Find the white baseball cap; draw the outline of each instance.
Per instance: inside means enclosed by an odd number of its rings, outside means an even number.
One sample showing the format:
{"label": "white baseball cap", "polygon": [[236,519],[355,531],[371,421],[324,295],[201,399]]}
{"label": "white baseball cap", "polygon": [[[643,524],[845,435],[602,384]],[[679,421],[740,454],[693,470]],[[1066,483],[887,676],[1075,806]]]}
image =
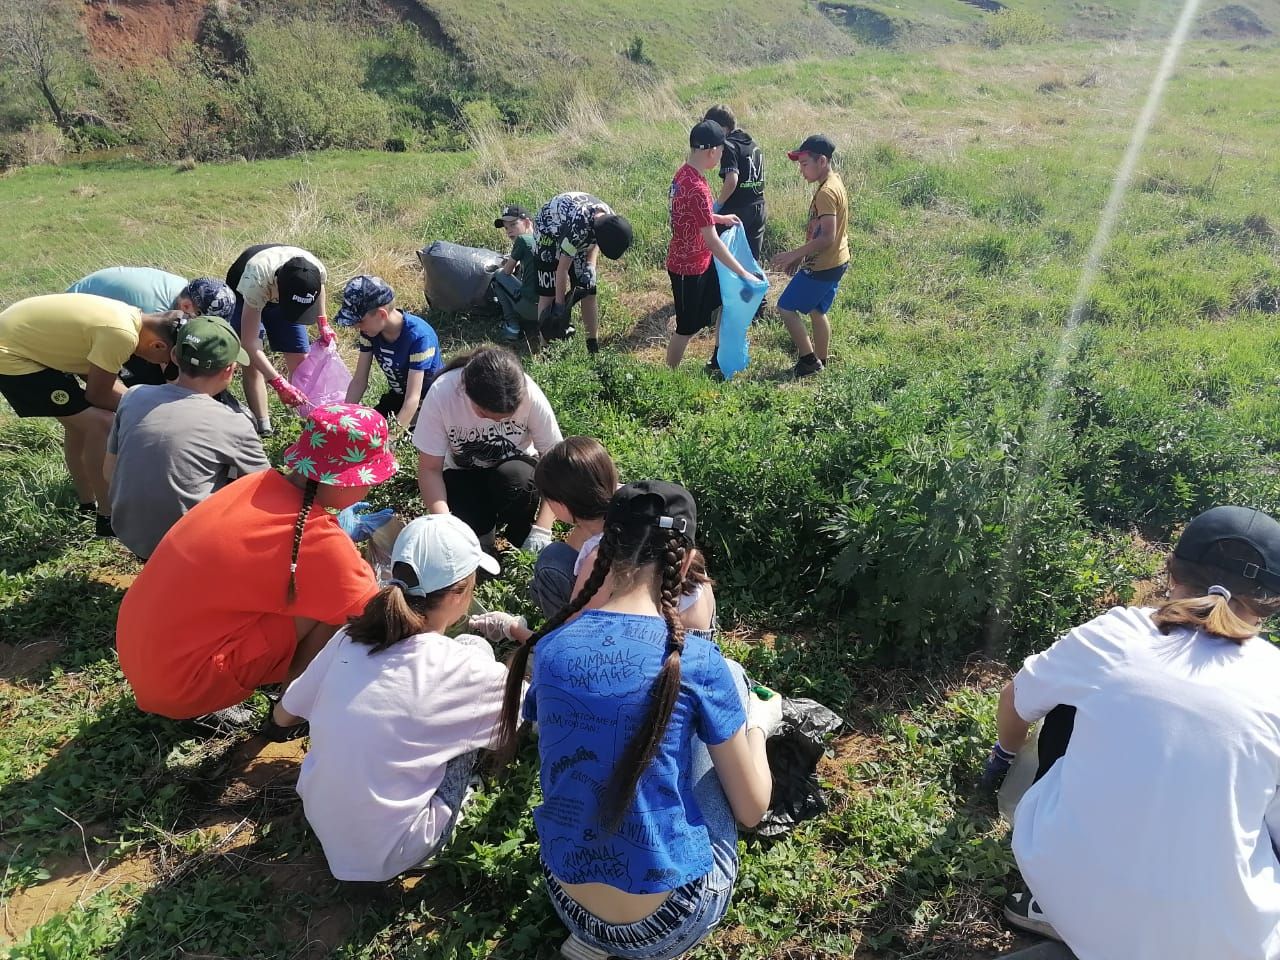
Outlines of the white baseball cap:
{"label": "white baseball cap", "polygon": [[417,586],[403,586],[406,595],[421,597],[460,582],[479,568],[493,575],[500,573],[500,566],[496,559],[483,552],[475,533],[465,522],[450,514],[437,514],[417,518],[406,525],[396,538],[391,553],[392,563],[406,563],[414,572],[418,581]]}

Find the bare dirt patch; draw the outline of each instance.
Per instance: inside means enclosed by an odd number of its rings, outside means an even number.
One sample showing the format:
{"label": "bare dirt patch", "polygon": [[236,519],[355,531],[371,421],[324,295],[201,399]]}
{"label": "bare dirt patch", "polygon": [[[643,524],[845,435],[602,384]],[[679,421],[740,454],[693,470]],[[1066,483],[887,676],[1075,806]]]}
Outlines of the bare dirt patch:
{"label": "bare dirt patch", "polygon": [[94,58],[127,67],[142,66],[171,56],[180,45],[195,42],[207,7],[205,0],[115,0],[109,3],[98,0],[92,0],[83,7],[81,19]]}
{"label": "bare dirt patch", "polygon": [[53,879],[13,894],[5,903],[3,914],[3,934],[14,941],[28,930],[55,915],[69,910],[103,890],[126,884],[150,885],[157,877],[152,861],[147,857],[132,858],[110,866],[88,864],[84,854],[52,865]]}
{"label": "bare dirt patch", "polygon": [[62,642],[51,639],[46,639],[20,645],[0,642],[0,680],[15,681],[31,677],[58,657],[64,648]]}

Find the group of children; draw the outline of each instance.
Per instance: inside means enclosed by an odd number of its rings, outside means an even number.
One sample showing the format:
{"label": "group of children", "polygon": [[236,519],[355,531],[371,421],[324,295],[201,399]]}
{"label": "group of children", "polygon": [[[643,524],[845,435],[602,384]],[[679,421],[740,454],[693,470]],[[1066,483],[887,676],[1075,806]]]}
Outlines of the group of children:
{"label": "group of children", "polygon": [[[737,877],[737,829],[760,821],[772,793],[765,743],[781,722],[781,698],[754,685],[718,650],[715,590],[697,546],[698,512],[691,492],[665,479],[623,483],[605,447],[589,437],[563,437],[550,402],[510,350],[489,344],[444,363],[436,333],[378,277],[357,276],[344,287],[338,324],[359,327],[360,360],[345,402],[315,407],[274,471],[259,439],[270,431],[266,386],[290,407],[307,400],[267,357],[264,339],[294,372],[310,347],[309,323],[326,343],[325,268],[306,250],[275,244],[246,248],[222,280],[119,267],[89,275],[65,293],[27,299],[0,313],[0,390],[19,416],[55,416],[65,428],[67,464],[82,508],[146,562],[118,611],[117,652],[140,709],[180,719],[233,710],[260,688],[279,684],[262,732],[279,740],[310,734],[297,791],[336,878],[378,882],[424,867],[454,833],[486,750],[508,763],[527,724],[537,729],[542,801],[534,811],[546,891],[569,932],[566,957],[674,958],[698,943],[725,915]],[[1016,808],[1012,848],[1030,888],[1011,894],[1005,912],[1013,924],[1064,940],[1082,958],[1280,958],[1280,653],[1257,633],[1280,608],[1280,523],[1253,509],[1220,506],[1192,520],[1169,557],[1170,599],[1153,607],[1112,609],[1029,659],[1003,692],[985,781],[996,783],[1042,717],[1038,779]],[[719,106],[692,128],[688,158],[672,182],[669,271],[678,320],[667,358],[676,366],[691,334],[714,323],[722,292],[712,259],[749,284],[757,279],[729,254],[717,231],[740,226],[758,257],[765,216],[761,150]],[[533,216],[512,205],[495,221],[514,241],[497,281],[522,333],[564,336],[579,302],[589,350],[597,349],[595,252],[619,257],[632,240],[628,223],[590,194],[560,194]],[[815,189],[804,244],[772,259],[794,276],[777,303],[798,347],[797,376],[818,372],[829,358],[828,310],[847,265],[847,203],[827,137],[810,137],[789,154]],[[355,544],[369,529],[362,498],[398,471],[394,435],[411,433],[425,514],[407,523],[392,545],[388,576],[379,582]],[[530,596],[545,618],[538,628],[507,612],[475,610],[477,578],[499,576],[498,538],[536,555]],[[384,371],[388,389],[375,408],[361,405],[374,362]],[[243,368],[247,418],[227,389]],[[703,174],[719,165],[725,186],[714,200]],[[514,646],[504,665],[494,645]]]}

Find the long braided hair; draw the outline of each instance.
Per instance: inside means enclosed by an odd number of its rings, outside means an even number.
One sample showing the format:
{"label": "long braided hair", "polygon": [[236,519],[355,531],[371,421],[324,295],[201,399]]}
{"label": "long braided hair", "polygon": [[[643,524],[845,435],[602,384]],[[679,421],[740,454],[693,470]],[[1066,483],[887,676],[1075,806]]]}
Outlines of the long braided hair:
{"label": "long braided hair", "polygon": [[599,821],[610,832],[616,831],[633,799],[638,782],[652,760],[664,736],[679,693],[685,632],[678,609],[683,583],[683,564],[691,546],[683,535],[643,520],[627,523],[613,522],[606,526],[591,575],[573,600],[519,647],[511,659],[497,741],[499,762],[509,762],[518,746],[518,714],[521,690],[530,656],[537,642],[584,608],[612,572],[617,582],[629,582],[637,576],[660,576],[659,607],[667,628],[667,642],[661,670],[651,689],[649,709],[644,720],[618,760],[606,788]]}
{"label": "long braided hair", "polygon": [[308,479],[305,487],[302,505],[295,523],[290,565],[289,581],[287,591],[287,603],[292,604],[296,598],[296,573],[302,539],[306,521],[311,511],[319,489],[318,480]]}

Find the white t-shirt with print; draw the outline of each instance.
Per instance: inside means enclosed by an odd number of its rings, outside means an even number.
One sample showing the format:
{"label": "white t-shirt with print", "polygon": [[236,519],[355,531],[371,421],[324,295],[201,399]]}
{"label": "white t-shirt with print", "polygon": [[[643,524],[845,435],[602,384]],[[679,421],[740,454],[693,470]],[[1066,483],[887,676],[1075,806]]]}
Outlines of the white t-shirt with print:
{"label": "white t-shirt with print", "polygon": [[1024,795],[1014,815],[1013,850],[1024,877],[1046,915],[1080,960],[1261,960],[1280,957],[1280,866],[1273,844],[1280,835],[1280,650],[1256,637],[1241,645],[1182,628],[1163,636],[1151,621],[1149,609],[1115,608],[1060,638],[1049,650],[1028,658],[1014,680],[1015,708],[1024,721],[1038,720],[1060,703],[1077,707],[1068,752]]}
{"label": "white t-shirt with print", "polygon": [[267,247],[248,260],[236,288],[248,306],[261,309],[269,303],[279,303],[279,294],[276,273],[288,261],[301,257],[311,262],[317,267],[322,283],[327,283],[327,275],[324,265],[312,254],[300,248],[284,245]]}
{"label": "white t-shirt with print", "polygon": [[462,369],[454,369],[439,376],[428,391],[419,415],[413,438],[416,448],[425,454],[444,457],[444,469],[476,469],[494,466],[519,455],[544,454],[561,440],[562,436],[554,412],[542,390],[526,374],[524,399],[511,416],[498,422],[478,416],[463,387]]}
{"label": "white t-shirt with print", "polygon": [[344,629],[338,632],[286,691],[281,702],[287,711],[310,720],[310,746],[296,783],[307,819],[320,841],[334,878],[352,881],[383,881],[419,864],[438,841],[453,812],[435,796],[450,760],[476,749],[489,748],[500,713],[507,672],[490,652],[432,632],[410,637],[374,655],[371,647],[353,642]]}

